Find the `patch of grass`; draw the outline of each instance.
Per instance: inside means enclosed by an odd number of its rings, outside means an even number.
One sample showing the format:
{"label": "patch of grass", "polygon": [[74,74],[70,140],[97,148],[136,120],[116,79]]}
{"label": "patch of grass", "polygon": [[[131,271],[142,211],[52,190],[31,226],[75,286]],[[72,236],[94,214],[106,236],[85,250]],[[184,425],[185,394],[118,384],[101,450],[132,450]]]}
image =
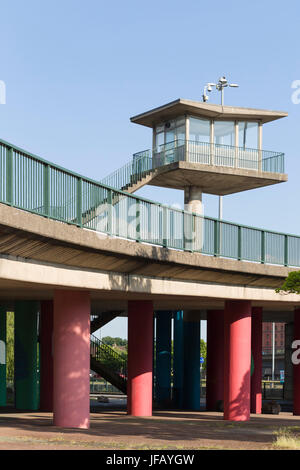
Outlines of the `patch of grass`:
{"label": "patch of grass", "polygon": [[273,447],[279,449],[300,450],[300,435],[294,432],[298,431],[299,434],[299,427],[294,427],[290,426],[292,427],[287,427],[281,428],[273,433],[276,435],[276,439],[274,443],[273,442]]}

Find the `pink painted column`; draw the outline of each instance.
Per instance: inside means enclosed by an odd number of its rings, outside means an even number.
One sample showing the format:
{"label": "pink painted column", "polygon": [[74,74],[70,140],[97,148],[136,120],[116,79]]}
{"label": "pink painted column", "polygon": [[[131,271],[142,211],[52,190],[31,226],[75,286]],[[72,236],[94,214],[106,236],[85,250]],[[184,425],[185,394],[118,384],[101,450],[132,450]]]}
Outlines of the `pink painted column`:
{"label": "pink painted column", "polygon": [[207,312],[207,369],[206,392],[206,409],[209,411],[215,411],[218,409],[217,404],[224,399],[224,310],[212,310]]}
{"label": "pink painted column", "polygon": [[254,367],[254,369],[251,378],[251,408],[250,406],[251,413],[257,414],[261,414],[262,406],[262,315],[263,309],[260,307],[252,307],[252,317],[251,340],[251,349]]}
{"label": "pink painted column", "polygon": [[54,403],[54,425],[62,427],[81,428],[89,428],[90,386],[89,380],[90,366],[90,296],[88,292],[84,291],[56,290],[54,294],[54,336],[53,340],[54,348],[54,395],[53,399]]}
{"label": "pink painted column", "polygon": [[224,323],[224,419],[232,421],[245,421],[250,419],[250,379],[251,357],[251,302],[245,300],[241,301],[231,300],[225,302]]}
{"label": "pink painted column", "polygon": [[127,408],[128,414],[135,416],[152,416],[153,370],[153,305],[151,301],[128,301],[128,363]]}
{"label": "pink painted column", "polygon": [[[294,345],[297,346],[292,349],[293,353],[293,414],[300,417],[300,369],[299,354],[298,354],[300,343]],[[300,341],[300,309],[296,308],[294,312],[294,341]],[[299,364],[296,363],[299,362]]]}
{"label": "pink painted column", "polygon": [[53,334],[53,300],[46,301],[41,301],[40,320],[40,410],[53,412]]}

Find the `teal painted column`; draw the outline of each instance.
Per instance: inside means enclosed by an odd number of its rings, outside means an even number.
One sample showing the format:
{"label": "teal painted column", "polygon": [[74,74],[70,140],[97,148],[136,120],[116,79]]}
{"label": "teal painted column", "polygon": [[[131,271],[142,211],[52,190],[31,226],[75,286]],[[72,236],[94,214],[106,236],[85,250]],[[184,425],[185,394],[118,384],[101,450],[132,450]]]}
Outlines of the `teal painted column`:
{"label": "teal painted column", "polygon": [[156,370],[155,393],[156,403],[160,406],[170,406],[171,400],[171,330],[172,312],[168,311],[156,311]]}
{"label": "teal painted column", "polygon": [[28,410],[37,410],[39,405],[38,400],[39,393],[38,392],[38,359],[37,355],[38,343],[37,323],[39,306],[38,302],[32,301],[17,301],[15,304],[15,405],[17,409]]}
{"label": "teal painted column", "polygon": [[7,402],[6,397],[6,309],[7,308],[0,306],[0,406],[6,406]]}
{"label": "teal painted column", "polygon": [[181,409],[183,408],[183,394],[184,372],[184,361],[183,357],[184,353],[183,330],[183,311],[174,312],[174,332],[173,355],[173,404],[176,408]]}
{"label": "teal painted column", "polygon": [[184,333],[184,408],[189,410],[200,411],[200,321],[198,318],[198,312],[189,311],[184,313],[183,319]]}

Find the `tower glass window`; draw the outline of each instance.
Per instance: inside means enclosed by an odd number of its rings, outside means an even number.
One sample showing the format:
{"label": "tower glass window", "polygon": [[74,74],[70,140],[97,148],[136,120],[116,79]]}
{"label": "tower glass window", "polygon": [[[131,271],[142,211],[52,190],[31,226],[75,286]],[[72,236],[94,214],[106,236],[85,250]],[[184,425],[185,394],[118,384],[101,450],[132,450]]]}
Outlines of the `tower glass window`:
{"label": "tower glass window", "polygon": [[233,121],[215,121],[214,124],[214,140],[215,144],[224,145],[234,146],[235,144],[235,122]]}
{"label": "tower glass window", "polygon": [[239,147],[253,149],[257,149],[258,147],[258,123],[256,122],[239,122],[239,130],[238,135]]}
{"label": "tower glass window", "polygon": [[193,141],[209,143],[210,141],[210,137],[211,121],[209,120],[196,118],[194,117],[190,117],[189,120],[189,140]]}

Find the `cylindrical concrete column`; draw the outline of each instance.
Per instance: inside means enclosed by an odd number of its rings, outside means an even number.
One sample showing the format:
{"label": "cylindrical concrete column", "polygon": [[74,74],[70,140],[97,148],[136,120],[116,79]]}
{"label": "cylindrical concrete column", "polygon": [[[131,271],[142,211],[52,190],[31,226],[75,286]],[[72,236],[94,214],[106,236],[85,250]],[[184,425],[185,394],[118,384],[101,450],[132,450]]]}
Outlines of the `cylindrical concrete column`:
{"label": "cylindrical concrete column", "polygon": [[156,314],[156,367],[155,374],[156,378],[155,385],[155,393],[156,403],[160,406],[170,406],[171,400],[171,330],[172,312],[168,311],[157,311]]}
{"label": "cylindrical concrete column", "polygon": [[184,213],[184,246],[186,250],[195,251],[200,251],[203,247],[203,221],[202,217],[198,217],[193,215],[194,214],[203,215],[202,195],[202,191],[199,187],[195,186],[190,186],[184,188],[184,205],[185,211],[193,213],[193,214]]}
{"label": "cylindrical concrete column", "polygon": [[128,373],[127,398],[128,414],[135,416],[152,416],[152,389],[153,367],[153,306],[152,301],[128,301]]}
{"label": "cylindrical concrete column", "polygon": [[202,214],[203,210],[202,203],[202,189],[196,186],[189,186],[184,188],[184,207],[186,211],[192,212],[198,214]]}
{"label": "cylindrical concrete column", "polygon": [[15,304],[15,364],[15,405],[17,409],[24,410],[38,410],[38,386],[37,341],[38,335],[37,326],[37,322],[39,306],[38,302],[34,301],[16,301]]}
{"label": "cylindrical concrete column", "polygon": [[218,411],[218,403],[223,401],[224,397],[224,310],[212,310],[207,312],[207,357],[206,361],[207,365],[206,396],[206,409],[209,411]]}
{"label": "cylindrical concrete column", "polygon": [[0,305],[0,406],[6,406],[7,402],[6,383],[6,308]]}
{"label": "cylindrical concrete column", "polygon": [[90,390],[90,382],[89,378],[90,368],[90,297],[89,292],[83,291],[56,290],[54,294],[54,332],[53,336],[54,358],[54,378],[53,397],[54,425],[63,427],[80,428],[89,428]]}
{"label": "cylindrical concrete column", "polygon": [[300,309],[296,307],[294,314],[294,340],[292,346],[293,350],[291,359],[293,366],[293,414],[299,417],[300,413],[300,356],[299,352],[300,346]]}
{"label": "cylindrical concrete column", "polygon": [[199,313],[196,311],[185,311],[183,316],[184,336],[184,408],[190,410],[194,410],[196,411],[200,409],[200,324]]}
{"label": "cylindrical concrete column", "polygon": [[184,372],[184,351],[183,328],[183,311],[174,312],[174,327],[173,360],[173,403],[176,408],[181,409],[183,406],[183,394]]}
{"label": "cylindrical concrete column", "polygon": [[252,310],[251,342],[251,348],[254,368],[251,377],[251,408],[250,406],[251,413],[257,414],[261,414],[262,406],[262,315],[263,309],[259,307],[253,307]]}
{"label": "cylindrical concrete column", "polygon": [[251,302],[246,300],[240,301],[231,300],[225,302],[224,323],[224,419],[234,421],[247,421],[250,417],[250,381],[251,359]]}
{"label": "cylindrical concrete column", "polygon": [[40,318],[40,411],[53,411],[53,300],[41,301]]}

